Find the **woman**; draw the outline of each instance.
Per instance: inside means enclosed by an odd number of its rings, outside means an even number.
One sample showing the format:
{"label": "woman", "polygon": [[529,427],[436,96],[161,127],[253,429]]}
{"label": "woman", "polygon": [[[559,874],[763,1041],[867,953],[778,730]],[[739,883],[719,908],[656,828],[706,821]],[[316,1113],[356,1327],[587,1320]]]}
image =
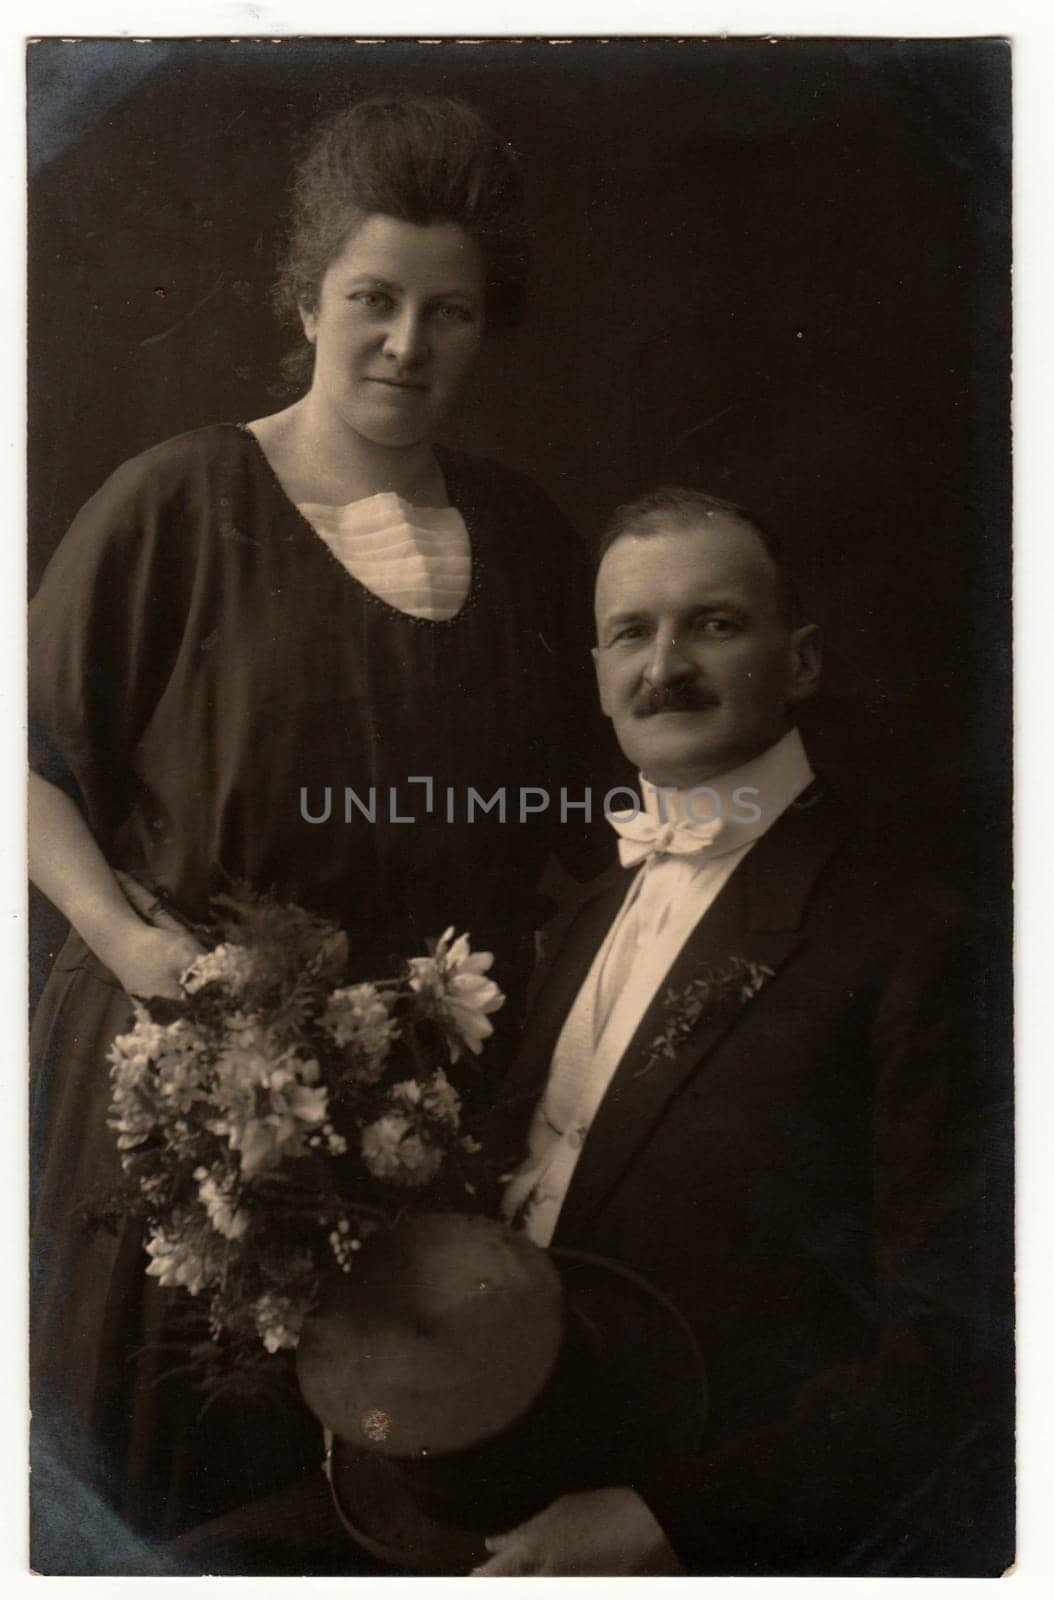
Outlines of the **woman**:
{"label": "woman", "polygon": [[434,446],[432,434],[464,382],[487,328],[514,321],[522,305],[527,257],[518,171],[472,111],[451,101],[363,101],[326,125],[300,168],[279,301],[302,327],[312,372],[307,394],[279,415],[186,433],[123,465],[82,511],[47,572],[34,606],[30,661],[36,758],[31,797],[33,879],[73,924],[36,1017],[34,1392],[40,1534],[47,1534],[47,1475],[96,1484],[130,1526],[164,1534],[260,1494],[316,1459],[317,1438],[258,1449],[243,1408],[219,1404],[197,1425],[199,1399],[169,1377],[168,1292],[155,1290],[133,1229],[87,1240],[72,1225],[75,1208],[114,1176],[104,1051],[129,1018],[129,994],[172,994],[197,941],[165,915],[148,925],[129,904],[114,870],[132,874],[184,923],[206,920],[211,896],[233,878],[273,889],[348,928],[353,972],[375,973],[453,923],[499,954],[514,1000],[537,919],[537,880],[560,828],[559,791],[587,785],[593,695],[588,678],[588,583],[575,539],[547,499],[524,478]]}

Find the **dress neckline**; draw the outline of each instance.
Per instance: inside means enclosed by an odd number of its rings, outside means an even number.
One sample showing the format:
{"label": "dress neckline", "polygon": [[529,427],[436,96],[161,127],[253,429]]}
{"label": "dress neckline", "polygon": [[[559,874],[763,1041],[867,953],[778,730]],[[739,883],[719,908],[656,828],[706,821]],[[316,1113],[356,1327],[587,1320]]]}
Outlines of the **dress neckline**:
{"label": "dress neckline", "polygon": [[430,509],[454,509],[461,515],[468,536],[471,565],[469,589],[463,604],[453,616],[444,620],[412,616],[374,593],[346,568],[286,491],[260,441],[246,422],[229,423],[249,445],[254,458],[265,474],[273,491],[289,511],[293,523],[314,549],[321,553],[327,563],[339,573],[344,582],[351,585],[363,601],[390,617],[413,627],[440,630],[453,630],[477,607],[483,584],[485,567],[480,558],[479,541],[474,534],[470,517],[451,495],[446,453],[438,448],[435,453],[449,499],[448,507]]}
{"label": "dress neckline", "polygon": [[424,527],[429,527],[433,519],[454,516],[463,519],[458,507],[448,504],[441,506],[423,506],[410,501],[396,491],[378,491],[349,502],[339,503],[319,502],[308,500],[294,502],[299,510],[306,515],[308,511],[320,512],[331,516],[335,519],[345,520],[350,513],[379,501],[394,502],[408,521],[419,516]]}

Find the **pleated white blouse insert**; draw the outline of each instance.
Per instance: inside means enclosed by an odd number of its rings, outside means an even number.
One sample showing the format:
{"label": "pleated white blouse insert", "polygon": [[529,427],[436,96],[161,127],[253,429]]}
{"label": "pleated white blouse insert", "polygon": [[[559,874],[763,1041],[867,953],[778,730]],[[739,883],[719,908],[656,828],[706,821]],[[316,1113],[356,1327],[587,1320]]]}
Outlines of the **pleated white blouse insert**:
{"label": "pleated white blouse insert", "polygon": [[433,621],[449,621],[460,611],[468,597],[471,578],[471,547],[467,529],[459,511],[453,507],[421,507],[412,505],[394,492],[382,492],[339,507],[308,502],[298,504],[298,509],[348,573],[374,595],[408,616]]}

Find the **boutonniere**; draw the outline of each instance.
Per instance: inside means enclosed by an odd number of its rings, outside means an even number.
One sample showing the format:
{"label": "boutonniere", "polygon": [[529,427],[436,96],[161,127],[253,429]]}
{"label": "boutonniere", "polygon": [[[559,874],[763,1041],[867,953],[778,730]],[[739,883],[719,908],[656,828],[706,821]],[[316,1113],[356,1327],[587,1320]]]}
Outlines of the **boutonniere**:
{"label": "boutonniere", "polygon": [[674,1059],[677,1049],[701,1021],[711,1022],[724,1019],[746,1004],[774,974],[773,968],[732,955],[724,964],[707,964],[690,983],[680,990],[668,989],[664,997],[665,1027],[649,1044],[646,1057],[636,1075],[644,1075],[660,1062]]}

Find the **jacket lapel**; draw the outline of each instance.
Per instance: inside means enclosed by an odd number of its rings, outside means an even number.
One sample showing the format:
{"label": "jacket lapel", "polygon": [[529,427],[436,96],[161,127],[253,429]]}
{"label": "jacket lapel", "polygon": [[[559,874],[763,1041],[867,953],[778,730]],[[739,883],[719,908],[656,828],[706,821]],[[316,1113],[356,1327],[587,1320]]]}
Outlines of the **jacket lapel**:
{"label": "jacket lapel", "polygon": [[[565,1243],[602,1201],[675,1094],[695,1072],[746,1007],[734,1004],[716,1016],[704,1014],[675,1048],[673,1059],[652,1057],[652,1048],[668,1023],[667,995],[681,992],[707,964],[725,965],[733,955],[778,972],[803,941],[806,907],[820,870],[853,827],[842,808],[815,783],[756,844],[687,940],[645,1014],[614,1075],[590,1129],[561,1212],[554,1243]],[[541,1076],[533,1078],[536,1096],[544,1085],[548,1055]],[[580,984],[589,964],[576,964]],[[549,1046],[549,1056],[558,1034],[559,1023]],[[567,1005],[578,990],[573,986]]]}

